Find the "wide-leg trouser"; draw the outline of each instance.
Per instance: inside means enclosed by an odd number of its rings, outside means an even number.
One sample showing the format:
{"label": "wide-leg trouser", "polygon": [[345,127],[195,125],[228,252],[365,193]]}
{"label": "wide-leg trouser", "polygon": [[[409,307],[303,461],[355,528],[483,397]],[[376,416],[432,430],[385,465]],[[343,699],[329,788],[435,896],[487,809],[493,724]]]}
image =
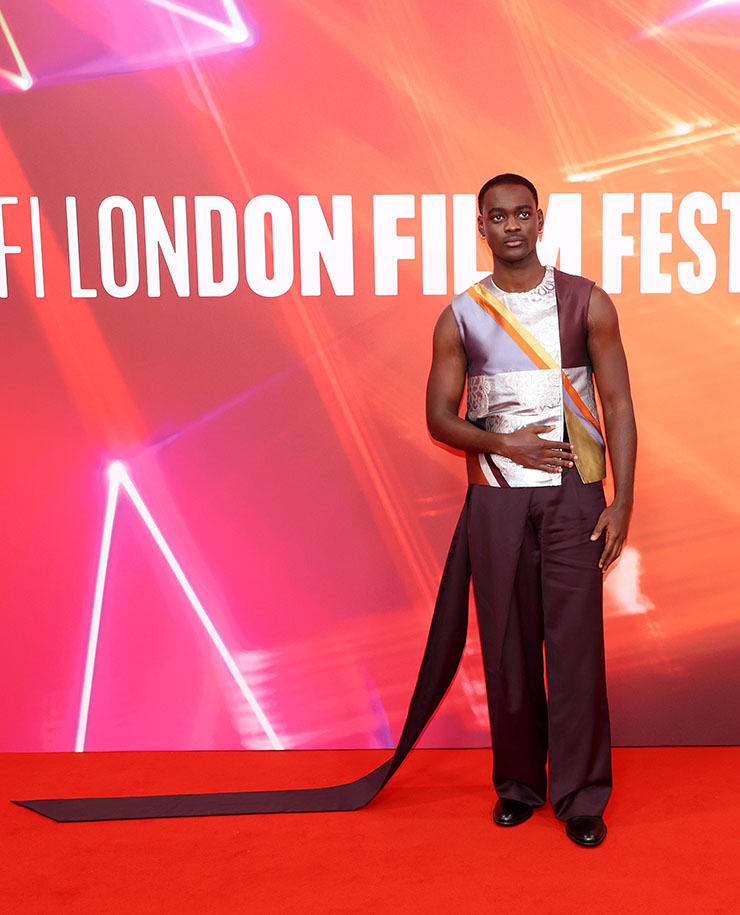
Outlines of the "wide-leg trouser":
{"label": "wide-leg trouser", "polygon": [[[548,778],[546,763],[549,755],[550,802],[557,817],[564,820],[577,815],[600,815],[606,806],[612,787],[610,728],[605,678],[602,595],[602,574],[597,565],[605,540],[590,541],[590,534],[605,504],[602,483],[583,484],[575,468],[563,471],[561,486],[510,488],[471,485],[468,524],[468,542],[485,673],[492,736],[494,785],[499,795],[539,806],[546,802]],[[546,654],[547,696],[544,687],[543,640]]]}

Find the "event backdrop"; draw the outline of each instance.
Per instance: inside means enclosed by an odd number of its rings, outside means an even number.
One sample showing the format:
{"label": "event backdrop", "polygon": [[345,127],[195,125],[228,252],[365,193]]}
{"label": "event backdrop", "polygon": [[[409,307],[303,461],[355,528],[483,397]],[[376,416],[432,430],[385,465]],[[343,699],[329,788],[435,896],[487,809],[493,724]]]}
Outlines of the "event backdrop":
{"label": "event backdrop", "polygon": [[[464,461],[429,439],[422,404],[434,322],[453,294],[487,271],[488,257],[476,238],[474,194],[488,176],[512,169],[537,182],[546,214],[542,259],[596,279],[616,300],[631,368],[640,435],[636,508],[628,547],[605,583],[608,672],[615,744],[739,743],[740,621],[737,389],[740,324],[740,3],[717,0],[487,0],[0,0],[0,372],[2,376],[2,751],[145,748],[381,747],[397,738],[420,660],[443,558],[466,490]],[[469,746],[488,742],[478,635],[472,625],[464,665],[422,745]]]}

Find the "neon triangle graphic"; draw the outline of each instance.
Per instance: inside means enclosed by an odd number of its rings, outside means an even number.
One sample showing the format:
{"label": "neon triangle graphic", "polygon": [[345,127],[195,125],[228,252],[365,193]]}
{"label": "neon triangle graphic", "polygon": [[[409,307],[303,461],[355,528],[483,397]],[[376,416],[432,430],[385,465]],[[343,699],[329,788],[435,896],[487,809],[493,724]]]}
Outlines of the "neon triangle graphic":
{"label": "neon triangle graphic", "polygon": [[122,488],[129,497],[149,531],[230,674],[261,726],[274,749],[283,750],[284,746],[278,737],[199,599],[122,463],[117,460],[108,467],[109,486],[95,587],[92,614],[75,746],[76,753],[84,751],[104,594],[113,528],[119,492]]}
{"label": "neon triangle graphic", "polygon": [[222,0],[223,5],[228,21],[224,22],[202,13],[174,0],[147,0],[149,3],[213,29],[235,44],[245,42],[251,37],[249,29],[237,9],[234,0]]}
{"label": "neon triangle graphic", "polygon": [[18,67],[18,73],[14,73],[3,68],[0,68],[0,75],[19,88],[24,91],[29,89],[33,83],[33,80],[5,19],[0,10],[0,28],[4,34],[12,54]]}

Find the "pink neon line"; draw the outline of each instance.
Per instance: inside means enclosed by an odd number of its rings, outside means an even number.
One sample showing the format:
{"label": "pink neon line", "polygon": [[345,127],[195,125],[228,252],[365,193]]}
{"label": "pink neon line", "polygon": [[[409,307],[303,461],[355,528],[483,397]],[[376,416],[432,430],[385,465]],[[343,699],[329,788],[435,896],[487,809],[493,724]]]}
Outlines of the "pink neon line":
{"label": "pink neon line", "polygon": [[114,472],[115,463],[109,470],[109,488],[105,513],[99,560],[94,594],[93,609],[89,636],[75,746],[75,752],[82,752],[84,749],[88,720],[93,677],[99,633],[103,597],[105,586],[115,512],[120,484],[120,476]]}
{"label": "pink neon line", "polygon": [[110,483],[96,587],[81,705],[76,746],[76,751],[82,751],[84,747],[96,650],[98,640],[103,597],[118,490],[123,487],[148,529],[239,689],[258,720],[274,749],[285,749],[271,725],[255,696],[200,601],[122,463],[115,462],[109,466]]}
{"label": "pink neon line", "polygon": [[246,41],[250,36],[249,30],[237,10],[233,0],[222,0],[225,12],[229,20],[228,24],[184,5],[170,0],[147,0],[149,3],[213,29],[235,43]]}

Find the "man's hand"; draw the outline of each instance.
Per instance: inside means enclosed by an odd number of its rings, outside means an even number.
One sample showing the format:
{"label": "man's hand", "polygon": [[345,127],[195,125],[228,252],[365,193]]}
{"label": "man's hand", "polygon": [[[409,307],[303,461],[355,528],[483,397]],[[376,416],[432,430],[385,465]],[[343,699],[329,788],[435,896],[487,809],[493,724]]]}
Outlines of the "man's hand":
{"label": "man's hand", "polygon": [[556,427],[552,425],[532,424],[516,431],[502,436],[504,444],[499,453],[525,467],[555,473],[561,473],[564,467],[572,467],[576,456],[572,454],[573,448],[572,443],[553,441],[541,438],[539,434],[551,431]]}
{"label": "man's hand", "polygon": [[607,541],[598,564],[604,574],[611,565],[620,555],[627,535],[631,513],[631,505],[625,506],[612,502],[602,512],[591,535],[591,540],[597,540],[605,530],[607,534]]}

